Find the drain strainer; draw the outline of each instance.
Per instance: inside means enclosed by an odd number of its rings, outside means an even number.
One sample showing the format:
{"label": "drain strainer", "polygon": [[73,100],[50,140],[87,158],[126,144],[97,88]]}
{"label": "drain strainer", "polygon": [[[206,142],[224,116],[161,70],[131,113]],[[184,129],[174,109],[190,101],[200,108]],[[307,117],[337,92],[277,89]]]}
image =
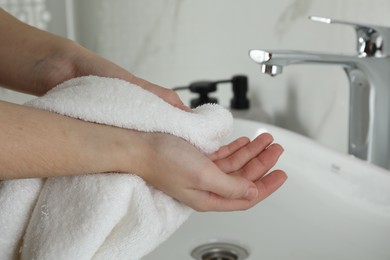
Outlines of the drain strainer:
{"label": "drain strainer", "polygon": [[217,242],[213,242],[215,243],[210,243],[199,246],[194,249],[191,253],[192,257],[197,260],[242,260],[246,259],[249,255],[247,251],[243,248],[237,245],[229,243]]}

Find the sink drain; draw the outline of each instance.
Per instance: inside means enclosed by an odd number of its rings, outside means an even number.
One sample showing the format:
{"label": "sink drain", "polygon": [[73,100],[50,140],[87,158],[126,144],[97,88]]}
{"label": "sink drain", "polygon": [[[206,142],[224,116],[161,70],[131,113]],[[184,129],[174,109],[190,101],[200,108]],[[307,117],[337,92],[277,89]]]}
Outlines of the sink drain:
{"label": "sink drain", "polygon": [[194,249],[191,253],[192,257],[197,260],[242,260],[246,259],[249,255],[247,251],[243,248],[239,246],[233,244],[220,242],[216,242],[214,243],[210,243],[199,246]]}

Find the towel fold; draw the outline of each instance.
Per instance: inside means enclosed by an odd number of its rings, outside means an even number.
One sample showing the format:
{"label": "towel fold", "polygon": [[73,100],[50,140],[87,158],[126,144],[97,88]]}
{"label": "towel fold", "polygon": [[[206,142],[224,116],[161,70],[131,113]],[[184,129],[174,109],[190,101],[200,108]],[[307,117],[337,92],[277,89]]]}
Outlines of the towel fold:
{"label": "towel fold", "polygon": [[[10,180],[0,182],[0,259],[12,259],[20,257],[26,259],[139,259],[151,251],[173,233],[190,215],[191,209],[149,185],[136,175],[111,173],[48,178],[47,180],[39,179]],[[232,127],[232,115],[221,106],[208,104],[194,109],[193,113],[189,113],[172,106],[153,94],[137,86],[119,79],[105,78],[94,76],[87,76],[70,80],[61,84],[42,97],[30,101],[25,105],[47,110],[87,121],[150,132],[161,132],[175,135],[186,140],[207,154],[218,149],[226,137],[230,134]]]}

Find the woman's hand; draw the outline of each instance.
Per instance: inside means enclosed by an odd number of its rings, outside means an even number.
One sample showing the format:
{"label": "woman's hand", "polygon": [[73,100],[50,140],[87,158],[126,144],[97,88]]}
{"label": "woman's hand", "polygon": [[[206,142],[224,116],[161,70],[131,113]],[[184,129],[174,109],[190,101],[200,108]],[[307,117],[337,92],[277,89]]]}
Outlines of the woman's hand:
{"label": "woman's hand", "polygon": [[159,86],[136,76],[131,73],[123,68],[84,48],[74,43],[70,43],[69,49],[70,47],[69,53],[79,53],[75,57],[73,62],[75,69],[75,74],[73,77],[85,76],[86,75],[92,75],[122,79],[139,86],[153,93],[172,105],[188,112],[192,111],[183,104],[176,92],[170,89]]}
{"label": "woman's hand", "polygon": [[250,142],[248,138],[240,138],[207,157],[194,147],[180,138],[165,134],[155,133],[143,133],[143,139],[148,143],[149,149],[143,155],[148,162],[141,163],[135,172],[147,182],[171,196],[198,211],[229,211],[249,209],[271,194],[281,186],[287,178],[286,174],[280,170],[276,170],[266,174],[275,164],[283,151],[282,147],[277,144],[272,144],[272,136],[268,134],[262,134]]}
{"label": "woman's hand", "polygon": [[[246,137],[242,137],[227,145],[222,147],[216,152],[208,156],[222,171],[231,175],[242,177],[254,183],[258,190],[258,196],[253,199],[255,200],[250,201],[248,206],[251,207],[266,198],[279,188],[286,180],[287,176],[283,170],[274,170],[269,172],[272,167],[274,167],[284,150],[279,144],[273,143],[273,137],[267,133],[263,133],[251,141]],[[216,204],[221,203],[216,200]],[[236,203],[231,203],[232,206]]]}

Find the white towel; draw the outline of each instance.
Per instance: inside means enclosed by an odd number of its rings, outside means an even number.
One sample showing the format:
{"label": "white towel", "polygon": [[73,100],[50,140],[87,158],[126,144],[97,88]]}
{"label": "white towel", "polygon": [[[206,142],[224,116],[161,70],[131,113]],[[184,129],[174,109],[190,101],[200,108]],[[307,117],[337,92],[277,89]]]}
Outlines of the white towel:
{"label": "white towel", "polygon": [[[46,180],[37,179],[12,180],[0,182],[0,259],[12,259],[20,256],[25,259],[139,259],[151,251],[173,233],[190,215],[191,209],[145,183],[141,178],[132,174],[113,174],[95,174],[66,177],[53,177]],[[26,105],[89,121],[143,131],[169,133],[185,139],[207,154],[217,150],[232,130],[232,115],[219,105],[205,105],[194,109],[194,113],[189,113],[172,106],[153,94],[139,87],[122,80],[92,76],[87,76],[70,80],[61,84],[42,97],[30,101]]]}

